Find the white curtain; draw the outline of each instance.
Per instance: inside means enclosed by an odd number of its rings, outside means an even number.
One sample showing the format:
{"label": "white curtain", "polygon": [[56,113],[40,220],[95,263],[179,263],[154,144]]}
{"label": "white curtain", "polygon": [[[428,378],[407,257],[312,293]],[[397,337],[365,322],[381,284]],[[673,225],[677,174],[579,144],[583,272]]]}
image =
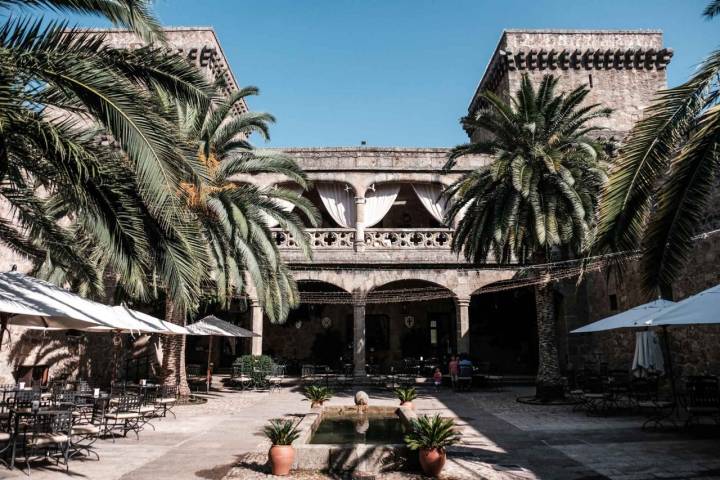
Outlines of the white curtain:
{"label": "white curtain", "polygon": [[355,228],[356,220],[355,196],[354,190],[346,184],[337,182],[321,182],[317,184],[317,189],[324,206],[326,210],[332,218],[340,227],[347,228]]}
{"label": "white curtain", "polygon": [[[287,212],[291,212],[294,208],[294,203],[284,199],[272,198],[272,201],[278,205],[282,209]],[[279,223],[275,218],[264,212],[262,212],[264,218],[267,225],[271,228],[276,227]],[[303,190],[302,186],[296,185],[283,185],[281,188],[283,189],[299,195]]]}
{"label": "white curtain", "polygon": [[662,350],[657,336],[654,331],[645,331],[636,333],[636,345],[632,368],[633,373],[639,377],[654,373],[660,374],[664,374],[664,362]]}
{"label": "white curtain", "polygon": [[368,190],[366,194],[365,217],[365,227],[372,227],[381,221],[393,205],[396,199],[400,189],[400,184],[385,183],[387,184],[379,184],[375,186],[375,190]]}
{"label": "white curtain", "polygon": [[419,184],[412,184],[413,188],[421,203],[432,216],[440,223],[444,223],[444,217],[450,206],[450,205],[446,198],[442,196],[443,188],[443,184],[433,183],[421,183]]}

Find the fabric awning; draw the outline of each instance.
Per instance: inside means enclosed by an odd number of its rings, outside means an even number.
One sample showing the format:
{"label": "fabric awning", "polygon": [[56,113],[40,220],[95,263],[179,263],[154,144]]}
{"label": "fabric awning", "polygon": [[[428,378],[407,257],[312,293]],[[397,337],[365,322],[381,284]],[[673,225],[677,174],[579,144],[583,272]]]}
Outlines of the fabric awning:
{"label": "fabric awning", "polygon": [[0,273],[0,312],[10,314],[7,324],[12,325],[40,328],[69,329],[85,329],[91,327],[97,327],[110,329],[121,328],[116,315],[112,308],[104,304],[92,301],[58,286],[12,270],[12,272]]}
{"label": "fabric awning", "polygon": [[189,332],[182,326],[170,323],[145,313],[131,309],[124,305],[111,307],[118,319],[117,324],[124,327],[115,329],[102,327],[91,327],[84,330],[90,331],[107,331],[111,330],[131,333],[135,332],[144,333],[177,334],[188,334]]}
{"label": "fabric awning", "polygon": [[584,326],[569,333],[587,333],[611,330],[625,328],[643,328],[648,326],[646,322],[654,318],[675,305],[677,303],[663,299],[659,299],[642,305]]}
{"label": "fabric awning", "polygon": [[213,315],[210,315],[198,321],[186,326],[187,330],[193,335],[215,336],[240,337],[248,338],[253,337],[259,337],[262,336],[246,329],[230,323],[218,318]]}

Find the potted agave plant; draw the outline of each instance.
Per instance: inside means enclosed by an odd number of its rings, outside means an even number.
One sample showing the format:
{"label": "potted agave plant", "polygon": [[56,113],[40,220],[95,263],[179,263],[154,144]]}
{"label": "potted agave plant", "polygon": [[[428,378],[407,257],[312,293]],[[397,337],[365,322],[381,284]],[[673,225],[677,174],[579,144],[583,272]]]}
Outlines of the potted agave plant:
{"label": "potted agave plant", "polygon": [[273,475],[283,476],[288,475],[292,467],[294,461],[295,453],[292,443],[299,437],[299,433],[297,429],[297,423],[291,420],[283,419],[271,419],[269,424],[262,430],[266,437],[270,440],[272,445],[268,455]]}
{"label": "potted agave plant", "polygon": [[307,387],[306,387],[304,395],[311,403],[311,408],[315,408],[322,405],[332,397],[333,393],[329,388],[321,386],[312,385]]}
{"label": "potted agave plant", "polygon": [[412,421],[410,432],[405,437],[405,442],[410,449],[419,451],[419,461],[423,471],[427,476],[437,477],[443,469],[446,459],[446,447],[456,444],[460,441],[460,436],[455,427],[454,421],[437,415],[433,417],[421,416]]}
{"label": "potted agave plant", "polygon": [[417,397],[417,391],[413,386],[408,388],[397,388],[395,391],[397,398],[401,401],[400,405],[409,408],[414,408],[413,402]]}

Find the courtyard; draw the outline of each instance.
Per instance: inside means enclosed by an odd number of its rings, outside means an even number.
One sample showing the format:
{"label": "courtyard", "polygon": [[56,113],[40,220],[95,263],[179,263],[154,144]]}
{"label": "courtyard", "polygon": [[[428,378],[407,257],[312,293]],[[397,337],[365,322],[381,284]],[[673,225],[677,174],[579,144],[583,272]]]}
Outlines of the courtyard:
{"label": "courtyard", "polygon": [[[439,392],[422,389],[415,403],[419,414],[437,414],[453,417],[463,433],[462,443],[449,449],[448,462],[441,478],[450,479],[615,479],[619,480],[709,478],[720,477],[720,429],[713,426],[702,426],[680,431],[641,431],[643,417],[635,415],[588,416],[582,412],[573,412],[571,406],[531,406],[516,402],[516,397],[533,393],[531,387],[509,386],[500,391],[477,391],[458,393],[446,389]],[[77,459],[71,462],[67,474],[62,466],[34,464],[31,477],[36,480],[64,478],[143,479],[273,479],[266,464],[269,445],[260,431],[270,418],[303,415],[310,409],[299,388],[289,385],[274,391],[239,391],[223,389],[216,383],[218,389],[205,396],[208,403],[176,407],[177,419],[164,419],[154,422],[157,430],[147,428],[141,432],[139,441],[133,437],[99,441],[97,450],[101,461]],[[372,405],[398,405],[391,392],[368,389]],[[290,479],[334,479],[342,477],[318,472],[292,472]],[[353,405],[352,390],[338,392],[328,405]],[[418,473],[383,473],[385,479],[415,479],[426,478]],[[24,472],[0,470],[0,478],[27,478]]]}

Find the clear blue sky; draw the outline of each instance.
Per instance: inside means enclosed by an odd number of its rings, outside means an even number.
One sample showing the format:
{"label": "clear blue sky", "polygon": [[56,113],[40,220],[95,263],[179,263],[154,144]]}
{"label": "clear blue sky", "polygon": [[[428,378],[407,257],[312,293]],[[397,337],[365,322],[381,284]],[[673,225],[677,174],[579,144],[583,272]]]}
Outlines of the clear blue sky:
{"label": "clear blue sky", "polygon": [[[591,28],[614,29],[655,28],[665,32],[665,45],[676,51],[668,72],[670,86],[685,80],[701,59],[720,44],[720,19],[708,22],[700,16],[707,0],[366,0],[157,0],[156,9],[163,24],[175,26],[214,26],[239,83],[260,86],[262,96],[251,100],[251,109],[271,112],[279,119],[273,129],[271,146],[353,146],[365,139],[372,146],[450,146],[467,140],[457,120],[466,112],[467,105],[504,28]],[[99,26],[97,19],[76,19],[80,25]]]}

